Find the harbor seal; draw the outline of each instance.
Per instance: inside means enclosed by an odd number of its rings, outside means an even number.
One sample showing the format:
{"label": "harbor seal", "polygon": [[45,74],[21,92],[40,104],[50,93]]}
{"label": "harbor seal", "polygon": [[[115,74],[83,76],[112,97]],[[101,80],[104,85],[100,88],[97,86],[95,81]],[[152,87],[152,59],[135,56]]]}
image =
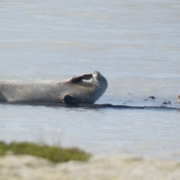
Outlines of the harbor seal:
{"label": "harbor seal", "polygon": [[76,77],[72,77],[70,80],[62,82],[51,82],[25,83],[14,81],[0,82],[0,102],[29,102],[63,102],[68,104],[87,103],[93,103],[99,99],[104,93],[107,89],[108,85],[106,78],[99,72],[95,71],[91,74],[86,74]]}

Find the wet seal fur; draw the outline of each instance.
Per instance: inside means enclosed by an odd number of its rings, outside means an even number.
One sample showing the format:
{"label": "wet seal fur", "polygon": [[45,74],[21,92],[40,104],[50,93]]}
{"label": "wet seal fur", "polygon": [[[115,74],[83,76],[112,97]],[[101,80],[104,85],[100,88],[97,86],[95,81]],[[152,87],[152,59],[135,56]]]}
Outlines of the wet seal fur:
{"label": "wet seal fur", "polygon": [[23,102],[21,103],[28,102],[57,102],[61,103],[63,102],[68,104],[89,103],[93,103],[99,99],[104,93],[108,86],[108,84],[106,79],[100,72],[96,71],[91,74],[86,74],[76,77],[74,77],[67,81],[63,82],[30,83],[23,83],[10,81],[6,82],[5,81],[1,82],[0,83],[0,102],[7,102],[14,103],[19,102],[17,103]]}

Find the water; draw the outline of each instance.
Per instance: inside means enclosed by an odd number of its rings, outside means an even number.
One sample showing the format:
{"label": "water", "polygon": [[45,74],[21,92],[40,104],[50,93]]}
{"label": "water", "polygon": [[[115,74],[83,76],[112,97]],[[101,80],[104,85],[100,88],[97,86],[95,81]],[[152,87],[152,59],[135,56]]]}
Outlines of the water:
{"label": "water", "polygon": [[[118,104],[129,103],[136,105],[148,104],[153,105],[158,105],[165,101],[177,102],[176,96],[180,93],[180,10],[180,1],[173,0],[144,1],[140,0],[104,1],[62,1],[58,0],[32,1],[18,0],[16,1],[0,1],[0,80],[23,80],[28,81],[50,79],[61,80],[85,73],[90,73],[98,69],[107,79],[109,84],[108,91],[96,102]],[[123,151],[142,155],[157,156],[180,159],[180,112],[173,110],[124,110],[102,109],[98,110],[66,108],[0,105],[1,112],[0,119],[0,139],[7,142],[16,141],[25,141],[44,142],[50,144],[60,144],[64,146],[77,146],[96,154],[108,152],[119,152]],[[143,101],[152,94],[157,99],[151,102]]]}

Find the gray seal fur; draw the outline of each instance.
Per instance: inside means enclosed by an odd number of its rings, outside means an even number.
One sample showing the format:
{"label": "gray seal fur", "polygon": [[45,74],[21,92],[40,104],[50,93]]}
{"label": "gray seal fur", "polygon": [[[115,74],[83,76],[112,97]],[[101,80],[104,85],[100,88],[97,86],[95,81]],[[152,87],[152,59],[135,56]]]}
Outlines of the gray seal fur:
{"label": "gray seal fur", "polygon": [[67,96],[72,98],[76,100],[76,103],[93,103],[99,99],[104,93],[106,90],[108,86],[107,80],[105,78],[100,72],[96,71],[91,74],[86,74],[76,77],[74,77],[67,81],[61,82],[51,82],[29,83],[25,83],[14,81],[9,81],[5,82],[5,81],[0,82],[0,101],[3,102],[66,102]]}

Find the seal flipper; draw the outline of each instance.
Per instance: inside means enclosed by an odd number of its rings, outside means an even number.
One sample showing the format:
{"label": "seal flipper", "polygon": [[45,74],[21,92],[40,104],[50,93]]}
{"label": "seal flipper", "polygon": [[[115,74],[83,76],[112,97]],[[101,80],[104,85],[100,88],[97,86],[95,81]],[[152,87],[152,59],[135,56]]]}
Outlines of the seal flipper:
{"label": "seal flipper", "polygon": [[7,100],[7,99],[0,91],[0,102],[6,102]]}
{"label": "seal flipper", "polygon": [[92,78],[92,74],[84,74],[84,75],[76,77],[74,77],[69,81],[72,83],[77,83],[83,80],[83,79],[88,80]]}
{"label": "seal flipper", "polygon": [[77,105],[78,103],[77,99],[67,94],[67,95],[64,96],[62,100],[64,103],[71,105]]}

